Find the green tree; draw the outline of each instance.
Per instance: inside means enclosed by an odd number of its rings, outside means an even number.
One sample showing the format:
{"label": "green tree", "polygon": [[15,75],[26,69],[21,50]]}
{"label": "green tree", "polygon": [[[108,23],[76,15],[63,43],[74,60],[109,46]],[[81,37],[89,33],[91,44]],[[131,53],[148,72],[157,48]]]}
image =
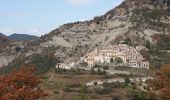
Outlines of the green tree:
{"label": "green tree", "polygon": [[96,82],[94,82],[95,87],[97,85],[99,84]]}
{"label": "green tree", "polygon": [[123,43],[123,44],[127,44],[127,45],[131,43],[131,40],[128,38],[126,38]]}
{"label": "green tree", "polygon": [[150,41],[148,39],[145,44],[146,48],[150,49],[151,47]]}
{"label": "green tree", "polygon": [[112,64],[114,60],[113,59],[112,57],[110,60],[110,61]]}
{"label": "green tree", "polygon": [[18,45],[15,49],[16,52],[20,52],[21,51],[21,47],[18,47]]}
{"label": "green tree", "polygon": [[130,79],[126,77],[124,80],[125,82],[126,87],[130,82]]}
{"label": "green tree", "polygon": [[120,57],[116,57],[115,60],[117,63],[123,63],[123,61]]}

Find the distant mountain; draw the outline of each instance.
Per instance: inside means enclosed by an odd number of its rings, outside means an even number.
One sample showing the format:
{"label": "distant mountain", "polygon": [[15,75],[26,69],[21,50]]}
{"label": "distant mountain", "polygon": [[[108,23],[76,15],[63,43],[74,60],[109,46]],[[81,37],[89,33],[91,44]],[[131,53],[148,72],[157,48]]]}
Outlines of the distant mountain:
{"label": "distant mountain", "polygon": [[17,41],[20,40],[18,41],[22,40],[26,41],[35,40],[39,37],[31,35],[24,34],[20,34],[14,33],[16,34],[13,34],[7,37],[11,40],[15,40]]}
{"label": "distant mountain", "polygon": [[2,33],[0,33],[0,36],[6,37],[7,36]]}

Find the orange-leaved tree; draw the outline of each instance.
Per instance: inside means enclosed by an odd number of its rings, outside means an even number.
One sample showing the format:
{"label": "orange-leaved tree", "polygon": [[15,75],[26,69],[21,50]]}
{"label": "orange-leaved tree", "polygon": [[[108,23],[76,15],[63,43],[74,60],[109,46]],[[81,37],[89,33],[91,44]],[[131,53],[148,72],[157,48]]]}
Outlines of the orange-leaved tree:
{"label": "orange-leaved tree", "polygon": [[0,76],[0,100],[36,100],[43,97],[47,96],[39,86],[40,80],[40,79],[35,76],[34,77],[33,70],[34,72],[34,67],[32,66],[22,66],[20,69],[16,70],[14,70],[10,73],[9,74]]}
{"label": "orange-leaved tree", "polygon": [[170,100],[170,65],[163,65],[155,74],[155,76],[151,83],[151,87],[155,90],[158,91],[159,94],[163,100]]}

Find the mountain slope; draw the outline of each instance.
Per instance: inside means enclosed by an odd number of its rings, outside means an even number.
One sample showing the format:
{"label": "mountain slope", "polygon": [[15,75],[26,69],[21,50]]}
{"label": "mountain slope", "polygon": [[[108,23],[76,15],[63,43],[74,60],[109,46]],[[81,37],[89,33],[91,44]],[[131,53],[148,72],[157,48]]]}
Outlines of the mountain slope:
{"label": "mountain slope", "polygon": [[24,34],[20,34],[14,33],[16,34],[13,34],[7,37],[11,40],[13,40],[17,41],[22,40],[27,41],[32,40],[36,40],[38,37],[31,35]]}
{"label": "mountain slope", "polygon": [[0,35],[0,48],[1,50],[8,45],[9,41],[7,37],[5,35],[1,34]]}
{"label": "mountain slope", "polygon": [[0,36],[6,37],[7,36],[2,33],[0,33]]}
{"label": "mountain slope", "polygon": [[[48,54],[50,51],[54,51],[53,55],[58,59],[56,62],[60,62],[69,63],[73,61],[77,61],[83,56],[89,52],[94,50],[97,47],[103,47],[108,46],[114,44],[125,43],[132,46],[143,45],[145,46],[148,42],[156,45],[157,41],[153,38],[157,33],[157,35],[162,34],[166,34],[170,33],[170,17],[169,0],[163,1],[165,0],[125,0],[122,4],[115,8],[109,11],[104,15],[95,17],[93,20],[82,22],[69,23],[61,26],[48,34],[41,37],[35,41],[28,43],[22,51],[21,56],[27,58],[19,64],[16,62],[11,63],[11,65],[20,65],[26,63],[28,64],[34,56],[33,55],[37,54],[41,54],[45,53],[44,55]],[[51,50],[45,52],[43,51],[47,49]],[[41,66],[45,65],[46,64],[41,64]]]}

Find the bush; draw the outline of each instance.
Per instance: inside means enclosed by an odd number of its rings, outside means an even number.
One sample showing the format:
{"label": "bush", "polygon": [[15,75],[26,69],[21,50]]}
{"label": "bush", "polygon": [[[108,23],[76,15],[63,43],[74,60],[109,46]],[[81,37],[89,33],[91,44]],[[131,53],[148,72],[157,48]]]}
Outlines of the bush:
{"label": "bush", "polygon": [[109,68],[109,66],[104,66],[102,67],[104,70],[108,70]]}
{"label": "bush", "polygon": [[96,82],[93,83],[95,86],[99,84]]}
{"label": "bush", "polygon": [[16,52],[20,52],[21,51],[21,47],[18,47],[18,45],[15,49]]}
{"label": "bush", "polygon": [[83,84],[80,88],[80,93],[86,94],[87,92],[88,94],[88,87],[84,85]]}
{"label": "bush", "polygon": [[101,69],[98,69],[97,73],[98,75],[102,75],[106,74],[106,71],[101,71]]}
{"label": "bush", "polygon": [[133,91],[131,92],[133,99],[131,100],[157,100],[156,96],[151,93],[138,91]]}
{"label": "bush", "polygon": [[64,89],[64,92],[72,92],[72,90],[68,87],[64,87],[63,91]]}
{"label": "bush", "polygon": [[130,79],[126,77],[124,80],[126,85],[127,83],[127,86],[130,82]]}
{"label": "bush", "polygon": [[145,44],[146,48],[150,49],[151,46],[150,41],[147,40]]}

